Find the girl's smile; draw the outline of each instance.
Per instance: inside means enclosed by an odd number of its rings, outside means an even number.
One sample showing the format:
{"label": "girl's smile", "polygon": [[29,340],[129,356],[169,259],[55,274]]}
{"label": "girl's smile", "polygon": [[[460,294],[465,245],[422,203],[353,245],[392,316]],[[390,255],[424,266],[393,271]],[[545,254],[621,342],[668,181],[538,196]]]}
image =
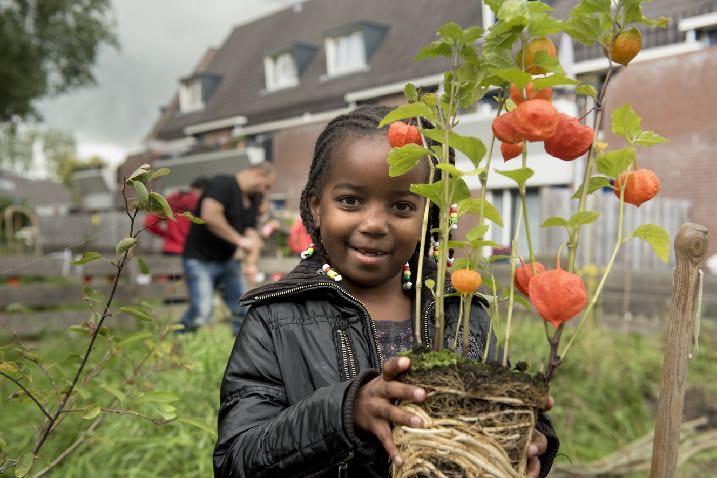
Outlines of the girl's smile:
{"label": "girl's smile", "polygon": [[413,254],[420,235],[424,199],[410,191],[410,184],[425,182],[426,168],[420,166],[400,177],[392,178],[388,176],[387,155],[391,149],[385,136],[377,135],[375,137],[350,140],[332,152],[331,167],[320,196],[311,196],[310,201],[311,211],[316,225],[320,232],[322,244],[331,266],[341,273],[348,286],[374,287],[388,283],[393,279],[399,281],[403,266]]}

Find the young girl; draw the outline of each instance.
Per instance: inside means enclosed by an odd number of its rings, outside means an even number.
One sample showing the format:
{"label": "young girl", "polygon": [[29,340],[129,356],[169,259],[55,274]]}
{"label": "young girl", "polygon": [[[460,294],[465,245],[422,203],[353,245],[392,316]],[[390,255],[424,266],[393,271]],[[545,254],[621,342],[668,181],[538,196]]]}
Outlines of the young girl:
{"label": "young girl", "polygon": [[[403,272],[407,262],[414,277],[425,199],[410,192],[410,185],[427,181],[428,168],[424,163],[401,177],[389,178],[387,129],[377,127],[388,108],[365,106],[331,120],[319,137],[301,202],[301,216],[315,242],[314,251],[280,281],[249,292],[243,302],[251,307],[237,338],[222,382],[218,440],[214,453],[215,477],[389,477],[390,460],[400,467],[402,460],[391,434],[391,425],[421,427],[421,419],[394,406],[397,400],[424,401],[426,394],[422,389],[393,380],[411,366],[408,357],[396,358],[395,353],[413,347],[412,293]],[[541,414],[538,430],[530,447],[530,477],[547,475],[559,444],[546,415]],[[487,339],[489,319],[481,303],[476,301],[471,322],[471,357],[481,357]],[[423,297],[422,339],[429,344],[433,333],[431,296]],[[448,301],[445,337],[452,338],[459,319],[457,301]],[[435,264],[426,258],[426,277],[435,277]]]}

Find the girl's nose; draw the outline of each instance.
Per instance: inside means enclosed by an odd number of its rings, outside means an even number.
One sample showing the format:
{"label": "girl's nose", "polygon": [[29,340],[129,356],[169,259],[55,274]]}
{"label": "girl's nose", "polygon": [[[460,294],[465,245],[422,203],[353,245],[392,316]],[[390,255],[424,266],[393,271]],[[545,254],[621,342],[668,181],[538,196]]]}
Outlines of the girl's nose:
{"label": "girl's nose", "polygon": [[383,208],[368,208],[358,228],[359,232],[370,235],[384,235],[388,233],[388,224],[386,214]]}

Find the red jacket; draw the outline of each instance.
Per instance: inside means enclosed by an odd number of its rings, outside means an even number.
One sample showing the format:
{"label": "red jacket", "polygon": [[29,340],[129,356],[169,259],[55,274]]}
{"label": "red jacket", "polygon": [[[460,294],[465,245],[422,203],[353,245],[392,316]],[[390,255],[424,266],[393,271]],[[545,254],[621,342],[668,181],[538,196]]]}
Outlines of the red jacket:
{"label": "red jacket", "polygon": [[[169,254],[182,254],[186,238],[192,223],[185,217],[180,215],[173,221],[168,221],[154,214],[148,214],[144,221],[144,225],[151,232],[164,239],[163,252]],[[166,198],[170,206],[176,215],[186,211],[194,212],[199,196],[192,192],[180,191],[171,194]]]}

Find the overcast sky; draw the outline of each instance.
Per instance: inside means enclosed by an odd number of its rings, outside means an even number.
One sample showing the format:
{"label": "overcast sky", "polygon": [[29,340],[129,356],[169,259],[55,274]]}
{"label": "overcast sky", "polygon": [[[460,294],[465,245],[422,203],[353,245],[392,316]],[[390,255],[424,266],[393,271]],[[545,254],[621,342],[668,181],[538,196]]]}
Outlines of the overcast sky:
{"label": "overcast sky", "polygon": [[80,155],[86,157],[97,153],[116,165],[127,154],[141,149],[141,141],[158,115],[159,107],[167,103],[177,87],[179,78],[189,74],[207,47],[220,46],[233,27],[291,4],[292,0],[112,0],[120,44],[120,50],[106,49],[101,52],[95,69],[98,86],[42,101],[38,105],[47,126],[73,132],[78,142]]}

